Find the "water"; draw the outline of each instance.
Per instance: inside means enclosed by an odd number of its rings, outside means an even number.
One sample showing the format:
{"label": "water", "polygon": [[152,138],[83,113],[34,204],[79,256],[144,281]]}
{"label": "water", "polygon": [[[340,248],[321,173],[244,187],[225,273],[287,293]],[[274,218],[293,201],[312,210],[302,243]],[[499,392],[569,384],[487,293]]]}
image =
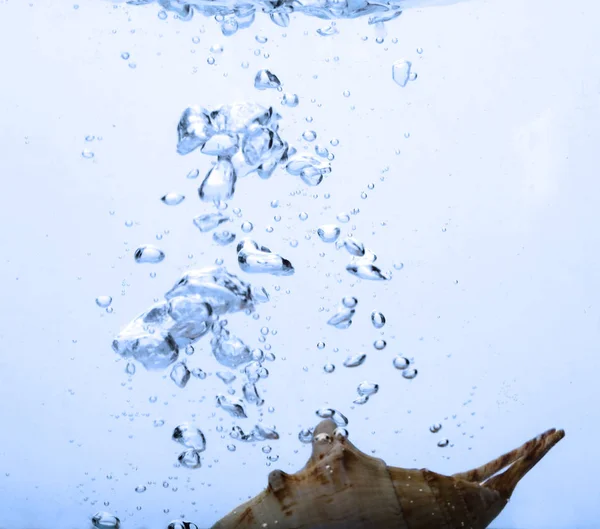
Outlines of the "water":
{"label": "water", "polygon": [[181,204],[185,198],[185,196],[179,193],[175,192],[170,192],[172,193],[168,193],[161,198],[162,202],[169,206],[175,206]]}
{"label": "water", "polygon": [[335,370],[335,365],[330,363],[328,363],[323,366],[324,373],[333,373]]}
{"label": "water", "polygon": [[254,84],[255,88],[261,90],[272,89],[276,89],[280,87],[281,83],[277,76],[273,73],[266,69],[263,69],[258,71],[255,77]]}
{"label": "water", "polygon": [[100,511],[92,516],[91,521],[94,527],[98,529],[120,529],[121,526],[119,518],[105,511]]}
{"label": "water", "polygon": [[[242,310],[254,310],[254,303],[268,299],[267,294],[259,289],[256,290],[222,268],[214,267],[186,273],[173,288],[165,294],[165,301],[159,302],[137,317],[122,330],[113,342],[113,349],[120,355],[127,358],[131,357],[138,361],[148,369],[161,369],[176,361],[180,350],[203,336],[212,328],[215,332],[215,355],[230,358],[243,356],[238,345],[231,345],[227,331],[214,326],[214,316]],[[171,373],[171,379],[182,388],[189,379],[185,365],[180,363]]]}
{"label": "water", "polygon": [[273,252],[269,249],[263,246],[259,246],[256,242],[250,239],[245,239],[237,245],[237,257],[239,266],[244,272],[251,273],[265,273],[278,276],[288,276],[294,274],[295,271],[293,266],[289,260]]}
{"label": "water", "polygon": [[367,396],[369,397],[375,394],[379,391],[379,385],[372,382],[364,381],[359,384],[357,389],[357,393],[361,396]]}
{"label": "water", "polygon": [[136,249],[134,256],[136,263],[149,263],[154,264],[159,263],[165,259],[165,253],[160,249],[153,245],[143,245]]}
{"label": "water", "polygon": [[[567,428],[567,437],[521,482],[495,529],[571,529],[595,525],[600,514],[594,496],[594,406],[585,411],[580,403],[595,402],[597,308],[595,200],[599,193],[592,154],[600,138],[596,125],[596,6],[586,0],[549,9],[542,1],[473,1],[423,10],[423,2],[250,4],[166,1],[135,5],[116,0],[62,5],[55,2],[4,2],[0,24],[5,43],[2,146],[0,170],[8,199],[3,207],[4,350],[0,381],[4,403],[0,417],[8,433],[24,422],[41,436],[6,435],[0,442],[0,496],[10,508],[1,509],[0,526],[17,529],[90,528],[97,512],[107,524],[150,529],[209,527],[237,504],[262,490],[272,469],[293,473],[307,463],[314,427],[325,415],[341,424],[331,437],[348,435],[359,449],[390,464],[453,473],[479,465],[553,426]],[[206,443],[172,440],[173,432],[184,425],[201,431]]]}
{"label": "water", "polygon": [[297,94],[288,93],[284,93],[281,101],[283,105],[287,106],[292,108],[298,106],[299,102],[299,98]]}
{"label": "water", "polygon": [[404,370],[405,369],[410,365],[410,361],[406,358],[402,356],[396,356],[393,360],[393,365],[396,369],[400,370]]}
{"label": "water", "polygon": [[223,395],[219,395],[217,398],[217,402],[219,406],[231,416],[235,418],[246,418],[247,416],[244,406],[241,400],[235,399],[231,399]]}
{"label": "water", "polygon": [[367,357],[366,353],[358,353],[349,356],[345,359],[343,363],[345,367],[355,368],[362,365],[365,361]]}
{"label": "water", "polygon": [[405,87],[411,78],[411,73],[412,63],[407,60],[399,60],[394,63],[392,67],[392,77],[395,82],[401,87]]}
{"label": "water", "polygon": [[429,429],[432,433],[436,433],[440,431],[442,429],[442,425],[439,423],[434,423],[436,424],[432,424]]}
{"label": "water", "polygon": [[[212,111],[200,106],[187,107],[181,115],[177,129],[178,137],[177,152],[182,155],[187,155],[199,148],[203,154],[218,157],[214,165],[206,174],[198,190],[201,201],[218,203],[231,199],[235,192],[237,179],[254,171],[262,178],[269,178],[282,160],[286,159],[288,144],[278,136],[278,122],[281,117],[272,107],[264,107],[252,101],[224,105]],[[258,73],[256,81],[261,88],[266,88],[275,83],[274,77],[266,70]]]}
{"label": "water", "polygon": [[322,408],[316,411],[317,416],[322,419],[330,419],[334,421],[338,426],[347,426],[349,421],[347,417],[344,414],[337,410],[329,408]]}
{"label": "water", "polygon": [[412,380],[413,379],[417,376],[418,372],[418,370],[413,368],[408,369],[402,370],[402,375],[404,378]]}
{"label": "water", "polygon": [[370,264],[363,264],[351,263],[346,266],[346,269],[349,273],[362,279],[377,281],[389,281],[391,278],[391,273],[387,272],[388,273],[383,272],[380,268],[374,265]]}
{"label": "water", "polygon": [[188,469],[197,469],[202,466],[202,462],[200,454],[198,450],[192,449],[188,449],[183,452],[179,455],[177,459],[180,465]]}
{"label": "water", "polygon": [[234,242],[236,238],[236,234],[227,230],[222,231],[213,233],[213,241],[222,246],[225,246]]}
{"label": "water", "polygon": [[170,375],[171,380],[180,388],[184,388],[187,384],[191,377],[191,373],[187,366],[184,362],[180,362],[173,365],[171,370]]}
{"label": "water", "polygon": [[342,305],[346,308],[350,309],[354,309],[357,306],[358,302],[357,298],[353,296],[345,296],[342,300]]}
{"label": "water", "polygon": [[365,255],[365,248],[363,243],[356,239],[352,237],[346,237],[343,242],[344,246],[348,252],[353,256],[361,257]]}
{"label": "water", "polygon": [[172,439],[177,442],[188,448],[194,448],[200,452],[206,450],[206,439],[202,431],[190,423],[182,423],[173,430]]}
{"label": "water", "polygon": [[215,375],[220,379],[226,384],[230,384],[237,379],[236,375],[230,372],[218,371]]}
{"label": "water", "polygon": [[100,296],[96,298],[96,303],[99,307],[103,308],[107,308],[111,305],[112,301],[112,297],[107,295],[103,295],[105,296]]}
{"label": "water", "polygon": [[[301,153],[290,155],[286,168],[289,174],[300,176],[303,182],[309,186],[318,186],[323,180],[324,176],[331,172],[331,167],[329,163],[325,161],[308,154]],[[309,135],[308,138],[313,137]]]}
{"label": "water", "polygon": [[198,190],[199,197],[202,201],[213,202],[218,202],[228,200],[233,197],[237,177],[233,165],[230,160],[220,160],[210,169]]}
{"label": "water", "polygon": [[355,313],[355,309],[353,308],[340,307],[334,315],[329,318],[327,324],[335,327],[341,329],[345,329],[349,327],[352,322],[352,318]]}
{"label": "water", "polygon": [[198,529],[198,526],[194,523],[189,521],[181,520],[172,520],[167,527],[167,529]]}
{"label": "water", "polygon": [[227,329],[219,329],[214,333],[214,337],[211,341],[212,351],[216,360],[222,365],[229,367],[237,367],[241,365],[246,364],[252,359],[252,351],[241,339],[232,335]]}
{"label": "water", "polygon": [[372,324],[376,329],[380,329],[384,327],[386,323],[386,319],[384,315],[380,312],[374,310],[371,314],[371,320]]}
{"label": "water", "polygon": [[229,217],[220,212],[214,213],[209,213],[197,216],[193,220],[194,225],[202,232],[207,232],[213,230],[221,224],[228,221]]}
{"label": "water", "polygon": [[340,235],[341,231],[339,227],[335,225],[324,225],[318,228],[318,234],[320,238],[323,242],[330,243],[336,242]]}
{"label": "water", "polygon": [[377,350],[383,350],[387,346],[387,342],[385,340],[379,339],[380,340],[375,340],[373,343],[373,347]]}

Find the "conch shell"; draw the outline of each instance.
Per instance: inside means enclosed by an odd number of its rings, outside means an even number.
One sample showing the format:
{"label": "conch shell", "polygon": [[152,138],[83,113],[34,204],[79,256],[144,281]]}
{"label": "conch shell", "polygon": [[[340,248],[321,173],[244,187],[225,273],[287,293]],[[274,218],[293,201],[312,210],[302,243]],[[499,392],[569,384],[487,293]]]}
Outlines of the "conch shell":
{"label": "conch shell", "polygon": [[[552,429],[480,467],[448,477],[425,469],[406,469],[387,466],[383,460],[366,455],[359,450],[343,435],[338,435],[335,422],[328,419],[319,423],[314,432],[312,454],[304,468],[292,476],[276,469],[268,475],[268,487],[256,497],[241,505],[214,525],[214,529],[484,529],[495,519],[508,502],[517,484],[529,470],[539,462],[554,445],[564,437],[564,431]],[[502,474],[495,474],[508,467]]]}

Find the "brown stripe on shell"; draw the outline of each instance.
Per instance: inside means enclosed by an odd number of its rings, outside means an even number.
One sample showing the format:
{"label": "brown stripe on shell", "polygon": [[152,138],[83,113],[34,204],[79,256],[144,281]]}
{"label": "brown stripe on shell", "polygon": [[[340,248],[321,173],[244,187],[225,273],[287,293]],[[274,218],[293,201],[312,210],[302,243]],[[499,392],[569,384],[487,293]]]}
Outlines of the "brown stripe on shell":
{"label": "brown stripe on shell", "polygon": [[393,484],[402,509],[404,519],[408,528],[433,527],[441,529],[449,529],[446,521],[446,517],[438,502],[434,492],[425,478],[422,470],[393,467],[388,467]]}
{"label": "brown stripe on shell", "polygon": [[[382,460],[362,453],[346,438],[332,436],[336,425],[330,420],[324,420],[317,426],[311,455],[305,466],[294,475],[277,470],[270,473],[267,488],[257,496],[239,507],[214,525],[212,529],[485,529],[502,510],[518,482],[564,435],[563,431],[550,430],[521,446],[478,468],[451,476],[446,476],[424,469],[420,470],[389,467]],[[508,466],[500,476],[494,474]]]}

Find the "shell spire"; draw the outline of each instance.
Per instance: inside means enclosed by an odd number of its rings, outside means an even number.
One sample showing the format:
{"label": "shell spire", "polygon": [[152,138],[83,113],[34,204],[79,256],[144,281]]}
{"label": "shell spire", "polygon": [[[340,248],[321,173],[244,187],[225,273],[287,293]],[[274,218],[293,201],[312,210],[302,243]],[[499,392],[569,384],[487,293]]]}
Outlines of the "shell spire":
{"label": "shell spire", "polygon": [[319,423],[314,431],[312,453],[306,465],[294,475],[274,469],[269,475],[267,488],[256,497],[241,505],[214,525],[213,529],[421,529],[485,529],[497,517],[509,500],[518,482],[565,435],[563,430],[550,430],[480,467],[448,477],[425,469],[406,469],[387,466],[383,460],[366,455],[354,446],[346,437],[335,434],[336,424],[329,418]]}

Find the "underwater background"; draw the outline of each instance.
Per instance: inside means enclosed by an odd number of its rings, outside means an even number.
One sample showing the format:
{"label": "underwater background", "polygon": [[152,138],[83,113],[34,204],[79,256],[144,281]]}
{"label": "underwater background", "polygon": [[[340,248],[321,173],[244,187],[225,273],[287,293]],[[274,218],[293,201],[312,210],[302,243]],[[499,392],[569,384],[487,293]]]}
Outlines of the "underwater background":
{"label": "underwater background", "polygon": [[[4,298],[0,327],[0,529],[88,529],[98,511],[118,516],[122,528],[161,529],[179,517],[206,528],[265,486],[269,470],[297,471],[311,454],[306,437],[329,408],[344,414],[352,443],[392,465],[454,473],[480,465],[552,427],[565,428],[566,438],[519,484],[509,505],[491,527],[499,529],[588,529],[600,527],[598,434],[600,307],[597,152],[600,139],[599,3],[589,0],[469,0],[461,2],[403,2],[352,18],[299,9],[268,14],[263,2],[235,19],[226,7],[207,16],[180,3],[27,0],[0,0],[1,77],[0,98],[0,175],[3,186],[0,272]],[[215,266],[241,290],[224,300],[220,325],[191,329],[205,307],[184,307],[176,347],[166,337],[166,315],[152,328],[135,327],[135,318],[158,306],[185,274]],[[196,119],[206,116],[222,125],[209,146],[190,138],[181,114],[196,104]],[[172,436],[183,423],[201,430],[205,445],[197,452]],[[214,180],[199,190],[210,170]]]}

